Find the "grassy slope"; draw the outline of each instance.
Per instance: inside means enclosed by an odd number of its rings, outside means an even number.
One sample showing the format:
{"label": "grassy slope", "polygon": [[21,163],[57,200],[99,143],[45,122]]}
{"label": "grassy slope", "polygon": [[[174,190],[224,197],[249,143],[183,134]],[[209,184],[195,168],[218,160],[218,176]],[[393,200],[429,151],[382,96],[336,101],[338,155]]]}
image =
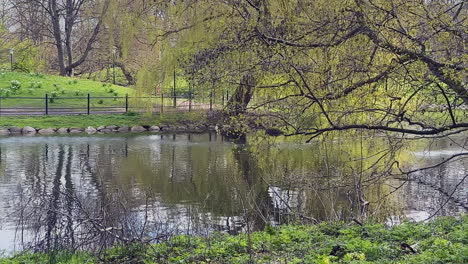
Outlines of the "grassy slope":
{"label": "grassy slope", "polygon": [[[86,106],[86,99],[60,100],[60,97],[75,97],[77,98],[86,96],[88,93],[92,96],[100,96],[113,97],[115,92],[120,97],[126,94],[133,95],[133,89],[84,79],[79,79],[47,75],[42,75],[14,72],[4,72],[0,74],[0,87],[3,91],[2,97],[6,94],[5,90],[10,88],[11,81],[18,80],[21,84],[21,88],[17,94],[10,93],[10,97],[44,97],[46,93],[50,96],[53,92],[57,93],[58,97],[51,105],[52,107],[61,106]],[[4,98],[2,101],[2,106],[17,107],[25,106],[38,107],[44,106],[44,100],[22,99],[12,99]],[[121,106],[125,105],[123,99],[115,100],[111,98],[109,99],[103,99],[103,104],[98,104],[98,100],[92,100],[91,103],[94,106],[112,106],[116,105]],[[111,88],[114,92],[110,93]]]}
{"label": "grassy slope", "polygon": [[[34,263],[210,263],[216,264],[227,263],[380,263],[468,263],[468,215],[460,219],[450,218],[441,218],[428,224],[407,223],[388,229],[380,225],[367,225],[363,227],[354,225],[348,225],[341,223],[324,223],[313,226],[285,226],[277,228],[268,228],[264,231],[246,235],[233,236],[217,234],[207,238],[184,236],[175,237],[167,242],[148,246],[128,246],[109,250],[101,257],[101,261],[91,255],[84,253],[71,254],[59,253],[53,257],[56,261],[51,261],[51,255],[25,253],[13,258],[0,260],[1,264]],[[400,248],[401,243],[416,244],[417,253],[413,254]]]}

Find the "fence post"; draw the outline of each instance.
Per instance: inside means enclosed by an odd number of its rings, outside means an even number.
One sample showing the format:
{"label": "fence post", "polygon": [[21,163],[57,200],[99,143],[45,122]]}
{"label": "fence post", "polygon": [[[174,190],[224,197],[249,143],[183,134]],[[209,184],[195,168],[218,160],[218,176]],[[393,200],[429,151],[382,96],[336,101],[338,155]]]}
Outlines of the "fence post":
{"label": "fence post", "polygon": [[176,72],[175,67],[174,65],[174,69],[173,84],[173,107],[176,108]]}
{"label": "fence post", "polygon": [[189,112],[191,112],[192,108],[192,90],[190,86],[189,88]]}
{"label": "fence post", "polygon": [[48,115],[48,110],[49,98],[48,94],[45,94],[45,115]]}
{"label": "fence post", "polygon": [[210,95],[209,110],[212,111],[213,107],[213,90],[211,90]]}
{"label": "fence post", "polygon": [[88,92],[87,97],[87,115],[90,115],[90,95]]}
{"label": "fence post", "polygon": [[128,113],[128,106],[129,108],[128,101],[128,94],[127,92],[125,99],[125,112]]}
{"label": "fence post", "polygon": [[164,110],[164,95],[162,91],[161,93],[161,108],[160,106],[161,110],[160,108],[160,114],[162,114]]}

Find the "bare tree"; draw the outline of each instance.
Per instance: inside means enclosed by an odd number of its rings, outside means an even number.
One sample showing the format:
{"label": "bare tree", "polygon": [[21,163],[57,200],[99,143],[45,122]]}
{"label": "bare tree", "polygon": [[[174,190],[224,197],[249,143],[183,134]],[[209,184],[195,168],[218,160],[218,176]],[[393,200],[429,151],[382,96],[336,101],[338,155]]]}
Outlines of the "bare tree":
{"label": "bare tree", "polygon": [[98,40],[98,36],[102,29],[103,20],[109,4],[109,0],[98,1],[92,0],[34,0],[30,1],[18,0],[11,0],[12,9],[15,10],[16,31],[24,37],[28,37],[36,43],[47,43],[51,42],[56,48],[56,59],[60,75],[73,75],[74,69],[84,63],[93,49],[95,44]]}

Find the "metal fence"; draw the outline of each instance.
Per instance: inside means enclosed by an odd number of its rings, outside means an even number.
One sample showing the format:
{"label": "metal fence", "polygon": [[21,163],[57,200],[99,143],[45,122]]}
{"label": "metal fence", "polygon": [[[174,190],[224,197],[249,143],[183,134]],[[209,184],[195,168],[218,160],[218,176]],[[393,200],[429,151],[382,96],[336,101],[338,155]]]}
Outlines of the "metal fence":
{"label": "metal fence", "polygon": [[44,97],[4,97],[0,96],[0,115],[4,116],[23,115],[65,115],[84,114],[88,115],[95,114],[115,114],[131,112],[172,112],[176,111],[187,112],[198,110],[210,110],[222,108],[226,101],[224,96],[218,103],[214,98],[198,100],[192,97],[166,95],[154,96],[125,96],[121,97],[115,96],[111,97],[107,96],[92,96],[90,93],[85,96],[64,97],[60,96],[54,96],[46,93]]}

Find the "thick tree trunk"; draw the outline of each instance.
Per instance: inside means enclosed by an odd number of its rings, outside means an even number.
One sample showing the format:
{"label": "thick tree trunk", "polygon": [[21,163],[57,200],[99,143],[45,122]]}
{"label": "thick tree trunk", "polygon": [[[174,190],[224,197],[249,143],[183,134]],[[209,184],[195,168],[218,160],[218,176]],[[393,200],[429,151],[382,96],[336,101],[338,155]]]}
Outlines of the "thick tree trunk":
{"label": "thick tree trunk", "polygon": [[56,0],[52,0],[50,1],[49,2],[49,12],[51,19],[53,30],[53,35],[55,40],[55,44],[57,49],[57,58],[60,74],[60,75],[65,76],[67,72],[66,69],[64,58],[64,52],[61,32],[60,23],[60,18],[57,7],[57,2]]}
{"label": "thick tree trunk", "polygon": [[127,79],[128,85],[132,85],[136,84],[135,78],[133,76],[130,72],[126,67],[124,63],[119,62],[115,62],[115,66],[119,67],[122,71],[126,79]]}
{"label": "thick tree trunk", "polygon": [[226,107],[226,112],[231,116],[235,116],[246,112],[249,103],[253,95],[255,84],[256,86],[256,81],[251,73],[246,73],[242,78],[241,83],[232,96],[229,100]]}

